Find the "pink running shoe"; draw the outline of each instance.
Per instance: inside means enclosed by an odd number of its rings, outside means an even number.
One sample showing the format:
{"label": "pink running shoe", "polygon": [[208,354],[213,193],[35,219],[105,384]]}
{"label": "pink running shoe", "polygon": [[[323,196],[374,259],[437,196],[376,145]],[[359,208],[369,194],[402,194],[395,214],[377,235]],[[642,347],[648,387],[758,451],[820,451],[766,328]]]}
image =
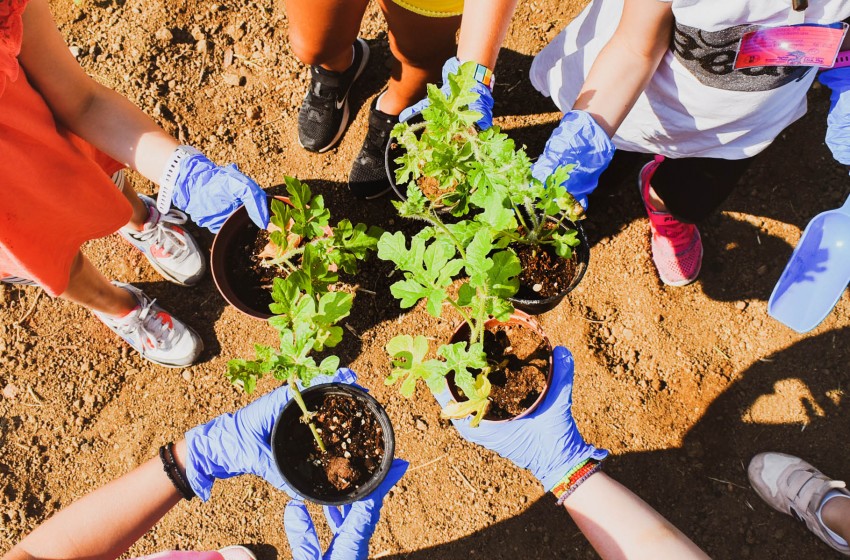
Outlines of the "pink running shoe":
{"label": "pink running shoe", "polygon": [[641,196],[649,218],[652,235],[651,242],[652,258],[663,284],[673,286],[684,286],[696,281],[701,268],[703,250],[700,235],[695,225],[678,221],[669,213],[656,210],[649,201],[650,180],[660,164],[664,160],[664,156],[656,155],[654,160],[644,166],[639,175],[639,185]]}

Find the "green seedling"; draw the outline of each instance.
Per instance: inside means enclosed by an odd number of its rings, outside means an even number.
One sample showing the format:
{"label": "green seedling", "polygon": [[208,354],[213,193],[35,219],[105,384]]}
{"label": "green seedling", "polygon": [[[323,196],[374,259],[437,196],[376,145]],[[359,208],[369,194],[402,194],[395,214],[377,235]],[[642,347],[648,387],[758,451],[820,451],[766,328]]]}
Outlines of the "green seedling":
{"label": "green seedling", "polygon": [[[296,179],[286,177],[286,184],[291,206],[279,201],[273,201],[271,222],[281,229],[271,233],[270,238],[276,247],[275,256],[264,263],[268,266],[277,266],[282,275],[274,279],[270,309],[274,315],[267,321],[279,334],[279,348],[255,344],[255,360],[235,359],[229,361],[227,375],[232,382],[251,394],[262,376],[270,373],[277,379],[286,381],[302,413],[302,420],[309,426],[320,449],[324,452],[325,446],[312,421],[313,413],[307,410],[298,386],[309,386],[318,375],[333,375],[339,366],[339,357],[330,355],[318,363],[311,353],[334,347],[342,340],[343,332],[338,323],[349,315],[353,302],[353,294],[330,289],[338,280],[338,269],[355,275],[358,263],[376,248],[380,229],[342,220],[329,234],[328,229],[330,214],[324,205],[321,195],[312,196],[309,187]],[[290,243],[296,237],[299,243]]]}

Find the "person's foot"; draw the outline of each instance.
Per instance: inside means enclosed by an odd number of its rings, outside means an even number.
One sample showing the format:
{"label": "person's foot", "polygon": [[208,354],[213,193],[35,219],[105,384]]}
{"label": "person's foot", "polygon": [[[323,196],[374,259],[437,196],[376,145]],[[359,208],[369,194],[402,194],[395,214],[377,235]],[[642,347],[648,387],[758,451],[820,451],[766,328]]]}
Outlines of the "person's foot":
{"label": "person's foot", "polygon": [[663,160],[663,156],[656,156],[654,160],[644,166],[639,175],[639,185],[641,196],[649,218],[652,235],[651,242],[652,258],[663,284],[673,286],[684,286],[696,281],[701,268],[703,249],[699,232],[694,225],[678,221],[668,212],[656,210],[649,199],[650,180]]}
{"label": "person's foot", "polygon": [[203,349],[203,343],[197,333],[156,304],[156,300],[150,298],[137,288],[129,284],[112,282],[117,286],[130,292],[138,302],[137,306],[124,317],[117,318],[98,312],[93,312],[96,317],[149,361],[167,367],[183,367],[192,365]]}
{"label": "person's foot", "polygon": [[757,454],[751,461],[748,468],[748,474],[751,485],[760,497],[775,510],[792,516],[797,520],[805,523],[809,530],[834,549],[850,557],[850,546],[826,526],[821,518],[820,511],[828,494],[837,493],[850,498],[850,493],[845,488],[845,482],[830,479],[806,461],[794,456],[775,452]]}
{"label": "person's foot", "polygon": [[311,83],[300,110],[298,120],[298,130],[299,144],[309,151],[322,153],[332,148],[339,140],[349,121],[350,116],[349,105],[349,94],[352,86],[362,73],[369,59],[369,48],[365,40],[358,38],[353,45],[353,59],[349,68],[342,72],[335,72],[316,66],[311,66]]}
{"label": "person's foot", "polygon": [[144,195],[138,195],[148,208],[149,216],[142,230],[138,231],[127,225],[120,229],[118,234],[142,252],[153,267],[166,279],[177,284],[190,286],[198,283],[206,271],[206,263],[197,243],[191,235],[180,226],[186,223],[188,219],[186,214],[174,208],[164,215],[158,211],[154,200]]}
{"label": "person's foot", "polygon": [[219,553],[223,556],[225,560],[257,560],[255,555],[249,548],[239,545],[231,545],[218,550]]}
{"label": "person's foot", "polygon": [[358,155],[353,162],[350,172],[348,182],[351,192],[359,198],[370,200],[381,196],[390,190],[391,186],[387,174],[385,159],[385,151],[392,129],[399,121],[398,116],[385,113],[376,108],[378,100],[383,94],[379,94],[372,103],[370,108],[368,132]]}

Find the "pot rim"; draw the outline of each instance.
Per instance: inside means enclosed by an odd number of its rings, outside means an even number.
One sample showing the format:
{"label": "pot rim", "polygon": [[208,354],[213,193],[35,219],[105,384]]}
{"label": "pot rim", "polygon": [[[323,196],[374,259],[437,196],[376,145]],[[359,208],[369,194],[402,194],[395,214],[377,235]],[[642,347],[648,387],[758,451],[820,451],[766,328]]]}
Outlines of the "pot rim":
{"label": "pot rim", "polygon": [[[485,322],[485,329],[495,326],[516,324],[531,329],[541,336],[548,348],[548,360],[549,368],[544,389],[535,401],[519,415],[503,420],[494,420],[482,419],[482,423],[501,424],[524,418],[535,410],[544,400],[551,386],[553,371],[552,344],[546,332],[534,317],[516,308],[510,318],[504,322],[492,317]],[[452,335],[449,339],[449,343],[456,342],[463,329],[468,327],[467,322],[461,321],[456,327]],[[457,400],[458,396],[455,385],[446,377],[445,381],[448,389],[453,398]]]}
{"label": "pot rim", "polygon": [[[517,302],[523,305],[534,305],[545,306],[553,303],[556,305],[568,294],[576,288],[581,282],[589,267],[590,251],[589,243],[583,227],[580,222],[565,221],[571,224],[577,232],[580,241],[579,245],[574,249],[573,254],[577,261],[579,270],[569,287],[560,292],[556,295],[542,298],[520,298],[513,295],[507,299],[512,302]],[[550,221],[558,223],[553,217],[549,217]],[[579,248],[584,248],[580,253]]]}
{"label": "pot rim", "polygon": [[[392,423],[384,407],[364,389],[357,385],[336,382],[313,385],[301,391],[302,397],[307,401],[315,396],[333,392],[342,393],[361,404],[364,410],[375,417],[381,427],[384,446],[384,453],[379,467],[366,482],[359,487],[337,499],[328,499],[311,495],[309,491],[297,487],[284,472],[279,457],[278,431],[284,429],[283,415],[293,407],[299,407],[293,398],[282,408],[276,419],[271,438],[271,447],[275,466],[290,489],[303,498],[320,505],[337,506],[348,504],[368,496],[386,478],[395,456],[395,436]],[[296,414],[300,418],[300,410]]]}
{"label": "pot rim", "polygon": [[[212,277],[218,291],[228,304],[247,316],[264,321],[275,315],[269,311],[261,311],[249,306],[238,297],[232,288],[227,273],[227,265],[225,252],[229,248],[232,238],[239,229],[253,223],[248,216],[247,210],[243,204],[227,218],[212,242],[210,257],[210,268]],[[276,199],[292,206],[289,197],[281,195],[266,195],[269,200]],[[332,229],[329,225],[325,230],[329,235]]]}

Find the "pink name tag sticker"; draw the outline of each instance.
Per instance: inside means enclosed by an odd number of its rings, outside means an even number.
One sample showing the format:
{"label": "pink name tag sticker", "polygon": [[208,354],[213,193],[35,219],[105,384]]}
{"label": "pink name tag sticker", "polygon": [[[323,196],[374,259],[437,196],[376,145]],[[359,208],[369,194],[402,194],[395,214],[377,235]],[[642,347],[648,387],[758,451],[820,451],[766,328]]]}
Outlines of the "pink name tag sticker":
{"label": "pink name tag sticker", "polygon": [[834,64],[849,26],[843,22],[840,27],[805,24],[764,29],[745,33],[741,39],[734,66],[735,69],[776,66],[807,66],[830,67]]}

